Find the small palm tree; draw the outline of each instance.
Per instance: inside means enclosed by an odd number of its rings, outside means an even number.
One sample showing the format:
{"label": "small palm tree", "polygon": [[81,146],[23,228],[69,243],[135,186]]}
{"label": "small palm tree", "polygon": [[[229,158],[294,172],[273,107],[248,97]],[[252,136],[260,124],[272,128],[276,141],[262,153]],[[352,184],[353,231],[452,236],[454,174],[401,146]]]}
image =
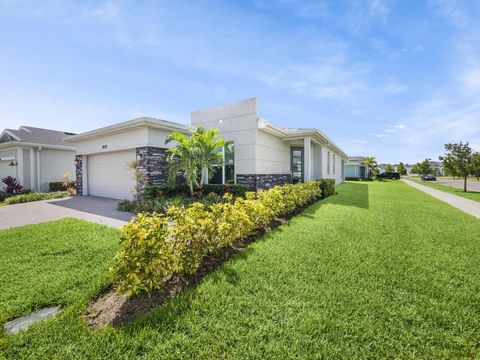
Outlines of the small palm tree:
{"label": "small palm tree", "polygon": [[139,163],[138,160],[131,160],[127,165],[129,169],[133,171],[133,180],[135,180],[134,193],[134,198],[137,199],[140,197],[141,191],[141,187],[146,178],[144,173],[140,171],[139,167]]}
{"label": "small palm tree", "polygon": [[374,156],[366,156],[364,160],[365,165],[369,168],[368,178],[370,179],[372,175],[372,173],[375,173],[375,169],[377,168],[377,162]]}
{"label": "small palm tree", "polygon": [[183,172],[192,195],[195,188],[199,188],[205,181],[208,173],[210,178],[214,173],[214,166],[223,163],[223,155],[219,150],[226,145],[227,142],[219,137],[217,129],[210,129],[206,130],[199,126],[191,136],[186,136],[182,133],[178,132],[173,132],[166,138],[166,144],[174,140],[178,144],[168,150],[169,154],[167,160],[169,163],[169,180],[174,183],[178,172]]}
{"label": "small palm tree", "polygon": [[212,129],[206,130],[202,127],[198,127],[192,137],[198,152],[198,163],[200,167],[201,175],[200,185],[204,184],[206,181],[207,173],[209,178],[213,177],[215,171],[214,166],[222,165],[223,161],[223,155],[220,151],[227,143],[225,140],[220,138],[217,129]]}

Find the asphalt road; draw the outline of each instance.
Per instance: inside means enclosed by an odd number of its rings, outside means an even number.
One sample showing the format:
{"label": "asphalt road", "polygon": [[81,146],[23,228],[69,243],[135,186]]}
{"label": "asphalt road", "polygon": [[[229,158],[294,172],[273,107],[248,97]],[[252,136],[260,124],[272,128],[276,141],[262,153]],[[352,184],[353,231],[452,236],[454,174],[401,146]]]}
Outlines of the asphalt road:
{"label": "asphalt road", "polygon": [[[460,188],[463,189],[464,183],[464,181],[462,180],[447,179],[441,178],[437,178],[437,183],[440,184],[452,187]],[[480,181],[472,180],[467,180],[467,190],[478,191],[480,192]]]}

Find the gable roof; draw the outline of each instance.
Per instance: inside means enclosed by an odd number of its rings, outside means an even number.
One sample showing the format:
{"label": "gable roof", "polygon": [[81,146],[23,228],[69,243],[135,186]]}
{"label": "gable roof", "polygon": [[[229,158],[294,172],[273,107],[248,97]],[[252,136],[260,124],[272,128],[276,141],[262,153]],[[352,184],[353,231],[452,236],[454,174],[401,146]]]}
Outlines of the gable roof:
{"label": "gable roof", "polygon": [[5,129],[0,135],[0,145],[8,143],[11,145],[14,144],[25,144],[49,146],[60,147],[72,147],[64,141],[65,137],[75,134],[62,131],[53,130],[26,126],[22,126],[18,129]]}
{"label": "gable roof", "polygon": [[179,131],[185,133],[191,133],[191,127],[181,124],[151,117],[141,117],[135,119],[126,121],[86,132],[68,137],[67,142],[75,143],[87,139],[106,135],[144,126],[172,131]]}

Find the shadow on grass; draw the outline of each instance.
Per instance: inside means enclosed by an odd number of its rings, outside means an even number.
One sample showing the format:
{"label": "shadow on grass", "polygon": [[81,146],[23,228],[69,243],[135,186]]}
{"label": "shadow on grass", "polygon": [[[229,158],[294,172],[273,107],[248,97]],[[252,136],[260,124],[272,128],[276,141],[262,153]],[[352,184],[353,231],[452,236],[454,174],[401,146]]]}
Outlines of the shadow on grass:
{"label": "shadow on grass", "polygon": [[[331,204],[347,206],[352,206],[367,209],[369,208],[369,188],[368,184],[356,182],[354,183],[346,183],[337,189],[339,193],[337,196],[330,197],[327,199],[327,203]],[[343,189],[348,189],[348,196],[343,194],[342,195]]]}

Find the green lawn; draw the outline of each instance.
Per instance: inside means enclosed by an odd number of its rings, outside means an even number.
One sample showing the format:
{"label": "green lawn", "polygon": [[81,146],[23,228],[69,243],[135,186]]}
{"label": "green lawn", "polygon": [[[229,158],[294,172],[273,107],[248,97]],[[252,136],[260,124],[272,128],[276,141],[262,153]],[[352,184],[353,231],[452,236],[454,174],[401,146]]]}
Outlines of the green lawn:
{"label": "green lawn", "polygon": [[[46,321],[17,336],[5,337],[0,349],[9,358],[149,358],[153,359],[178,358],[231,358],[252,359],[275,358],[281,359],[356,358],[475,358],[480,356],[480,243],[480,221],[403,183],[387,182],[349,183],[337,187],[339,194],[318,203],[262,239],[208,277],[195,289],[185,292],[169,303],[123,328],[90,331],[80,317],[87,304],[85,290],[79,290],[80,298],[57,318]],[[7,286],[19,281],[20,274],[11,274]],[[85,258],[71,264],[72,269],[82,268]],[[112,248],[103,249],[105,259],[111,259]],[[107,281],[98,274],[97,280],[99,288]],[[30,279],[33,284],[41,279],[32,272]]]}
{"label": "green lawn", "polygon": [[46,306],[58,304],[65,305],[87,301],[108,284],[107,268],[113,263],[112,259],[118,248],[119,231],[80,220],[70,219],[63,219],[54,222],[15,228],[0,231],[0,323],[4,322],[18,316],[27,314]]}
{"label": "green lawn", "polygon": [[463,189],[452,187],[427,181],[422,181],[418,179],[413,179],[411,178],[409,179],[423,185],[439,190],[456,195],[461,197],[480,202],[480,192],[468,190],[467,188],[467,192],[464,192]]}

